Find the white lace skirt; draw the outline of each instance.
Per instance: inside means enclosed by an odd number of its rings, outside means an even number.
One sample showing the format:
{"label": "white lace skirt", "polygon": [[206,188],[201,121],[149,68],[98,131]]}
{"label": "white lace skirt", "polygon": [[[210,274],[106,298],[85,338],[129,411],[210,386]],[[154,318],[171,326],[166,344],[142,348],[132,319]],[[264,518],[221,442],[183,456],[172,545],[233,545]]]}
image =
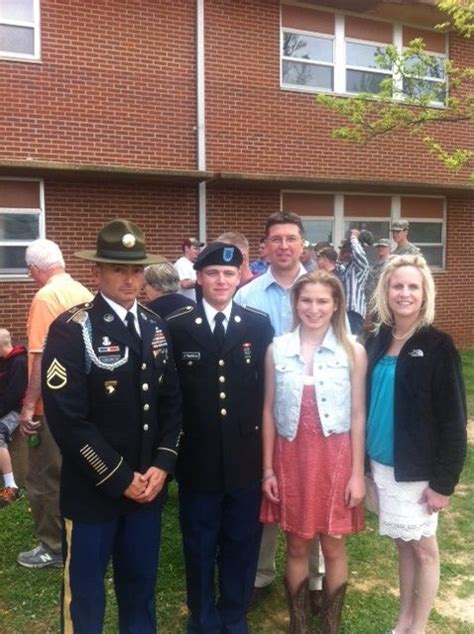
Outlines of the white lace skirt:
{"label": "white lace skirt", "polygon": [[370,505],[379,516],[379,535],[386,535],[394,539],[401,539],[405,541],[418,540],[422,537],[435,535],[438,522],[438,513],[428,514],[425,503],[420,505],[419,501],[424,490],[428,485],[428,481],[404,482],[396,482],[394,476],[394,468],[371,460],[371,466],[373,478],[375,484],[369,496]]}

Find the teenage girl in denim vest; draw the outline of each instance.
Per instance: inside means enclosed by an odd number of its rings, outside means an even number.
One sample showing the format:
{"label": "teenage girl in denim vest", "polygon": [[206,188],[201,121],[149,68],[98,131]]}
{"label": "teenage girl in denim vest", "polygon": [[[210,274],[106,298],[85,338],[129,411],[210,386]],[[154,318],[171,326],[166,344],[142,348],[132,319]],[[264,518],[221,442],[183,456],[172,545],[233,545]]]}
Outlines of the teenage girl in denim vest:
{"label": "teenage girl in denim vest", "polygon": [[345,328],[346,313],[342,285],[334,275],[325,271],[317,271],[300,277],[292,289],[292,303],[295,321],[295,330],[274,340],[267,353],[263,433],[264,437],[263,484],[264,498],[261,511],[261,522],[280,522],[287,539],[285,583],[290,611],[290,633],[297,634],[308,632],[308,570],[310,546],[315,536],[319,535],[326,566],[326,573],[323,585],[322,632],[329,634],[339,633],[341,615],[348,574],[344,536],[363,530],[363,511],[360,505],[365,493],[364,479],[365,389],[366,355],[362,346],[348,338]]}

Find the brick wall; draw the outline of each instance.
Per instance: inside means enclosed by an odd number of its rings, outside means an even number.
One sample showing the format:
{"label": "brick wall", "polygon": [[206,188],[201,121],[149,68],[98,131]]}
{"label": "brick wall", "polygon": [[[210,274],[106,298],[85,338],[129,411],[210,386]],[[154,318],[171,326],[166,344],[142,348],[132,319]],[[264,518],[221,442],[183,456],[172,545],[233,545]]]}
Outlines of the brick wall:
{"label": "brick wall", "polygon": [[437,301],[436,324],[453,335],[459,345],[474,347],[474,286],[473,282],[474,260],[474,252],[470,245],[474,239],[474,200],[452,198],[448,200],[446,264],[446,271],[435,275],[435,279],[437,290]]}
{"label": "brick wall", "polygon": [[187,169],[195,169],[195,21],[193,3],[188,0],[143,0],[139,2],[72,0],[41,0],[41,32],[42,54],[41,64],[0,60],[0,116],[1,158],[26,159]]}
{"label": "brick wall", "polygon": [[[184,237],[197,235],[196,193],[194,189],[183,189],[148,186],[123,186],[115,184],[61,183],[45,180],[46,216],[46,236],[60,244],[64,254],[68,272],[90,288],[91,283],[90,264],[73,256],[74,251],[94,248],[97,234],[103,225],[116,218],[126,218],[138,224],[145,233],[148,251],[161,253],[173,261],[181,255],[181,243]],[[17,340],[25,337],[26,321],[29,305],[37,288],[32,281],[10,281],[0,280],[0,325],[12,330],[13,337]]]}

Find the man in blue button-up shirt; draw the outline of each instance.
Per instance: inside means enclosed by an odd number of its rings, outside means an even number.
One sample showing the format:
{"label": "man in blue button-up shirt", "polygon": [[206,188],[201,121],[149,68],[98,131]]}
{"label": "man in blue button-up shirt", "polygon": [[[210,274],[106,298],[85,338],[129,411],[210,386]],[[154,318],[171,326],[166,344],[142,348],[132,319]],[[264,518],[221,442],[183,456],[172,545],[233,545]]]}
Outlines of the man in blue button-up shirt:
{"label": "man in blue button-up shirt", "polygon": [[[304,243],[304,229],[299,215],[287,212],[277,212],[269,217],[266,224],[265,235],[267,250],[267,257],[270,262],[270,267],[266,272],[240,289],[234,298],[237,303],[264,311],[268,314],[276,336],[284,334],[291,330],[293,319],[290,298],[291,289],[295,281],[307,272],[300,260]],[[265,524],[263,531],[254,593],[253,606],[260,597],[263,589],[268,587],[275,579],[275,558],[278,535],[278,524]],[[310,567],[310,587],[312,604],[316,605],[319,598],[322,581],[321,569],[322,557],[319,552],[317,540],[311,556]]]}
{"label": "man in blue button-up shirt", "polygon": [[239,304],[259,309],[268,314],[277,336],[288,332],[292,325],[292,314],[290,300],[290,294],[291,288],[297,278],[306,273],[305,267],[299,262],[303,249],[303,226],[299,217],[295,214],[284,212],[279,212],[269,217],[266,228],[267,257],[270,262],[270,267],[266,272],[239,290],[234,299]]}

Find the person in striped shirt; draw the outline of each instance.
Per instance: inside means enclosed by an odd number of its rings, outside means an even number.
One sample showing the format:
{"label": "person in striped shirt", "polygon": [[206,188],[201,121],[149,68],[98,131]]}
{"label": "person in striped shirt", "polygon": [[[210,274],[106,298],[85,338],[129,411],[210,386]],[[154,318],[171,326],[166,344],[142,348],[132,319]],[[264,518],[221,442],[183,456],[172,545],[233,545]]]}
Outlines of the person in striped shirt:
{"label": "person in striped shirt", "polygon": [[343,242],[340,247],[340,260],[345,264],[344,283],[347,314],[352,334],[357,335],[362,329],[365,320],[366,308],[365,284],[369,274],[370,266],[364,249],[364,245],[370,245],[373,240],[372,234],[366,230],[360,231],[354,227],[350,232],[350,237]]}

